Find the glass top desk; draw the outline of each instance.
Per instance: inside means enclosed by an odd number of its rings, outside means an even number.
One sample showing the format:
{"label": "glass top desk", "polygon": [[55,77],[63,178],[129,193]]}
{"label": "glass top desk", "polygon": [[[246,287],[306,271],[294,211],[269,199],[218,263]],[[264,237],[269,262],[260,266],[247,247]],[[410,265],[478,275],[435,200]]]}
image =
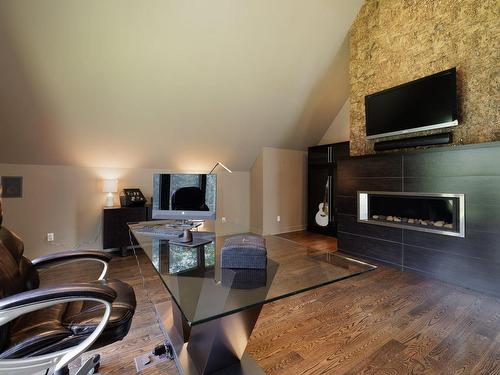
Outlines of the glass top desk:
{"label": "glass top desk", "polygon": [[191,247],[177,244],[161,235],[141,232],[141,228],[149,222],[129,225],[140,246],[149,258],[172,297],[173,301],[156,306],[169,341],[172,345],[177,366],[181,374],[265,374],[245,350],[247,343],[263,304],[316,288],[375,269],[376,267],[335,253],[316,250],[277,236],[265,236],[268,257],[266,270],[241,269],[220,269],[220,249],[225,239],[209,232],[193,232],[194,241],[201,245]]}

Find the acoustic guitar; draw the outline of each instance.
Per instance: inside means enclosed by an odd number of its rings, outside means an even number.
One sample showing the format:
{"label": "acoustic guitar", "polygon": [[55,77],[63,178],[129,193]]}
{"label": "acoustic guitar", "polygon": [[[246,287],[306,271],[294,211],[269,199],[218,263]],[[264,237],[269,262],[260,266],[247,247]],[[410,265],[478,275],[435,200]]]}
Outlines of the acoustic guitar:
{"label": "acoustic guitar", "polygon": [[329,218],[328,211],[329,210],[328,203],[328,189],[329,187],[328,178],[325,187],[324,199],[323,202],[318,205],[319,209],[315,216],[315,220],[316,224],[322,227],[326,227],[327,226],[329,222]]}

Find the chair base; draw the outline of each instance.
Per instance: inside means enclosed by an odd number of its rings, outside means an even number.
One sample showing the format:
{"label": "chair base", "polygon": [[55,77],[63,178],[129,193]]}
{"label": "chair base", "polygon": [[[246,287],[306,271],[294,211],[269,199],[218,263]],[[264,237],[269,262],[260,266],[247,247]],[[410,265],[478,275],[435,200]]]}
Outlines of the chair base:
{"label": "chair base", "polygon": [[[97,374],[99,371],[101,358],[100,354],[95,354],[87,359],[83,364],[81,364],[75,369],[69,367],[71,366],[66,366],[62,369],[54,373],[54,375],[88,375]],[[77,361],[81,360],[78,357]],[[77,363],[75,367],[79,365]]]}
{"label": "chair base", "polygon": [[100,361],[101,359],[99,354],[97,354],[87,359],[87,360],[78,370],[75,375],[88,375],[98,373],[100,366]]}

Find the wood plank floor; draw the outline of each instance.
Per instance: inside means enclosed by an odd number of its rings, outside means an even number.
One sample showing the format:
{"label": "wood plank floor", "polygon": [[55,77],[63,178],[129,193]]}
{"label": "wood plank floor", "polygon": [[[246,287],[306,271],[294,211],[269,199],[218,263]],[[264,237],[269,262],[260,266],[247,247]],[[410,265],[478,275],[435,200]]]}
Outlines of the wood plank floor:
{"label": "wood plank floor", "polygon": [[300,231],[296,231],[298,232],[293,232],[281,234],[279,236],[293,241],[298,242],[308,247],[320,250],[329,251],[336,251],[337,247],[337,238],[327,236],[320,234],[310,232]]}
{"label": "wood plank floor", "polygon": [[[268,374],[500,374],[500,299],[385,266],[380,266],[377,270],[264,306],[250,341],[248,349]],[[138,256],[144,273],[147,292],[144,288],[134,257],[116,258],[110,264],[109,277],[121,279],[133,285],[137,295],[138,307],[129,335],[122,341],[98,350],[103,356],[101,372],[107,374],[135,374],[133,359],[162,340],[162,334],[156,321],[153,305],[169,298],[144,253],[140,252]],[[335,249],[335,239],[305,232],[296,232],[282,236],[318,249]],[[171,362],[142,372],[146,374],[179,374]]]}

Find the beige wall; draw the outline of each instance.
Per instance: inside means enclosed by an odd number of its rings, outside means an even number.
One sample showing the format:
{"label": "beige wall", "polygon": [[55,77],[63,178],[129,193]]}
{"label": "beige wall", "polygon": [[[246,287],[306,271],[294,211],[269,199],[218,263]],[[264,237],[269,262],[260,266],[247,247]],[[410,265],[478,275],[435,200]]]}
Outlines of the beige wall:
{"label": "beige wall", "polygon": [[213,1],[157,0],[93,0],[79,1],[57,0],[32,1],[1,0],[0,7],[0,122],[2,129],[0,140],[0,163],[157,168],[207,170],[218,160],[226,161],[236,170],[248,171],[263,145],[303,149],[319,140],[346,98],[337,83],[348,86],[344,40],[363,0],[257,0],[245,1],[223,0]]}
{"label": "beige wall", "polygon": [[349,141],[350,132],[349,109],[349,100],[346,101],[335,118],[330,126],[320,141],[318,145]]}
{"label": "beige wall", "polygon": [[255,161],[252,167],[250,172],[251,186],[251,194],[250,221],[250,226],[251,232],[259,234],[263,234],[263,156],[262,151]]}
{"label": "beige wall", "polygon": [[[306,192],[307,170],[307,153],[302,151],[264,147],[252,170],[251,176],[252,202],[251,228],[258,233],[269,234],[281,233],[306,229]],[[280,222],[277,221],[277,216],[280,216]],[[258,207],[262,201],[262,208]],[[253,207],[256,202],[257,207]]]}
{"label": "beige wall", "polygon": [[350,147],[352,156],[373,153],[373,141],[367,141],[365,135],[364,96],[369,94],[456,66],[459,103],[459,126],[453,128],[453,143],[474,143],[500,140],[500,112],[498,108],[498,95],[500,82],[498,78],[500,34],[498,24],[498,0],[451,0],[433,1],[367,0],[361,9],[350,30],[350,106],[351,124]]}
{"label": "beige wall", "polygon": [[[5,218],[3,223],[22,237],[25,243],[27,257],[32,257],[77,246],[85,248],[101,248],[101,230],[102,208],[106,196],[102,192],[102,178],[119,178],[119,189],[126,187],[139,187],[148,198],[152,195],[152,175],[159,170],[149,169],[106,169],[60,166],[0,164],[0,175],[23,176],[23,199],[5,198],[3,204]],[[250,226],[249,210],[250,204],[250,172],[235,172],[231,174],[221,171],[218,175],[218,185],[217,220],[215,227],[218,232],[226,234],[248,231]],[[55,233],[55,242],[51,243],[46,242],[46,235],[49,231]],[[207,230],[212,230],[215,223],[211,222],[207,224]],[[226,217],[227,223],[221,223],[221,216]],[[115,204],[119,203],[117,194],[115,194]]]}
{"label": "beige wall", "polygon": [[[230,174],[223,170],[218,173],[218,180],[217,215],[218,219],[215,224],[215,230],[220,234],[231,234],[250,231],[250,172],[234,172]],[[226,222],[222,224],[221,220],[222,216],[226,218]],[[211,229],[207,226],[207,230]]]}

